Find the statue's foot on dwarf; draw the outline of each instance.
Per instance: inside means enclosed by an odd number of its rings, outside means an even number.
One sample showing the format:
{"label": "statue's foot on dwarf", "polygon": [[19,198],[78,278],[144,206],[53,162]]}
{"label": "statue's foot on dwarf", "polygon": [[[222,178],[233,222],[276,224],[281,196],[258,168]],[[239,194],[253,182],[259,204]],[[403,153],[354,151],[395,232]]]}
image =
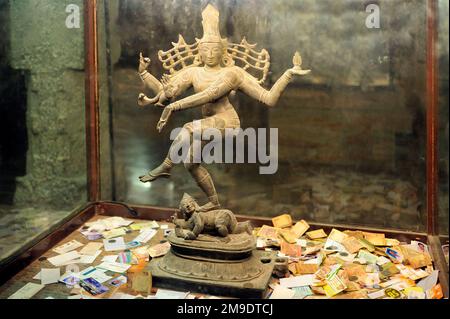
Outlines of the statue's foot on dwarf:
{"label": "statue's foot on dwarf", "polygon": [[140,181],[143,183],[152,182],[160,178],[168,178],[171,176],[170,171],[172,167],[164,162],[161,165],[156,168],[145,175],[139,177]]}

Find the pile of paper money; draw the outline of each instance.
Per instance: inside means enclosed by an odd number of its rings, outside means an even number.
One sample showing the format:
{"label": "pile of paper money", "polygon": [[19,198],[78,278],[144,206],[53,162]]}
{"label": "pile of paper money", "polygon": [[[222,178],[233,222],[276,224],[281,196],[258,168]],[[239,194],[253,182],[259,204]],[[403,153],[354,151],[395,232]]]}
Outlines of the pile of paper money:
{"label": "pile of paper money", "polygon": [[386,238],[385,234],[369,232],[332,229],[328,234],[322,229],[316,229],[312,230],[306,221],[302,220],[294,224],[290,215],[286,214],[272,219],[273,226],[264,226],[255,230],[258,249],[271,250],[277,250],[278,260],[285,260],[288,265],[288,271],[283,275],[273,279],[270,285],[270,298],[276,299],[331,298],[366,299],[388,299],[393,298],[416,299],[439,299],[443,297],[441,286],[438,282],[438,271],[434,269],[432,260],[426,244],[414,240],[408,243],[404,243],[392,238]]}

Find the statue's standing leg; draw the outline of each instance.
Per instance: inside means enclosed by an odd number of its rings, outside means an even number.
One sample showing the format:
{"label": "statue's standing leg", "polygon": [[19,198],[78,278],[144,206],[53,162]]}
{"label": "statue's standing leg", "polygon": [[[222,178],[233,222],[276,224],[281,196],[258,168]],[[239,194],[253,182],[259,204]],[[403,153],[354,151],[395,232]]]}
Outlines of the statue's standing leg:
{"label": "statue's standing leg", "polygon": [[[214,183],[211,176],[208,171],[204,167],[197,163],[192,163],[192,156],[190,155],[191,160],[189,163],[185,162],[185,166],[197,183],[198,185],[207,196],[209,201],[206,205],[201,206],[199,210],[201,212],[210,211],[208,210],[216,209],[220,207],[218,196],[216,191]],[[192,145],[189,153],[192,154],[191,149],[192,151]]]}
{"label": "statue's standing leg", "polygon": [[[215,209],[220,208],[220,205],[218,195],[216,191],[214,183],[210,174],[200,163],[195,163],[193,148],[193,144],[192,142],[185,162],[185,166],[198,185],[206,195],[208,198],[209,202],[199,208],[199,212],[203,212]],[[200,120],[202,133],[205,130],[211,128],[216,128],[216,121],[214,118],[211,117]],[[194,127],[193,123],[189,123],[184,126],[191,134],[191,141],[193,142],[193,133]],[[206,141],[200,141],[202,144]]]}

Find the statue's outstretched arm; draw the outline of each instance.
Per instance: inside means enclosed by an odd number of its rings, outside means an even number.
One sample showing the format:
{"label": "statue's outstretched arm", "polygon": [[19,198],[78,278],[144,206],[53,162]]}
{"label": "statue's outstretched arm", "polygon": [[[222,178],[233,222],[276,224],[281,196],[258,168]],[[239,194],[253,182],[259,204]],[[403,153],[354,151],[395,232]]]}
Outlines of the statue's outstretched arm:
{"label": "statue's outstretched arm", "polygon": [[274,107],[277,103],[281,95],[287,86],[293,78],[294,73],[290,70],[287,70],[276,82],[273,86],[270,91],[267,90],[260,85],[254,77],[249,74],[245,71],[242,71],[244,78],[240,86],[240,90],[249,96],[261,102],[270,107]]}
{"label": "statue's outstretched arm", "polygon": [[147,88],[151,89],[154,93],[156,95],[160,93],[162,91],[163,87],[162,83],[153,76],[148,70],[149,66],[150,66],[151,62],[150,58],[144,58],[141,52],[140,54],[139,67],[138,71],[140,76],[146,87]]}
{"label": "statue's outstretched arm", "polygon": [[185,92],[188,88],[192,86],[192,69],[185,69],[173,76],[164,75],[162,81],[159,81],[152,75],[146,70],[142,73],[141,72],[141,77],[147,87],[152,89],[157,95],[153,98],[149,98],[142,93],[139,95],[138,102],[139,106],[145,106],[155,104],[156,106],[165,107],[164,103],[175,98]]}

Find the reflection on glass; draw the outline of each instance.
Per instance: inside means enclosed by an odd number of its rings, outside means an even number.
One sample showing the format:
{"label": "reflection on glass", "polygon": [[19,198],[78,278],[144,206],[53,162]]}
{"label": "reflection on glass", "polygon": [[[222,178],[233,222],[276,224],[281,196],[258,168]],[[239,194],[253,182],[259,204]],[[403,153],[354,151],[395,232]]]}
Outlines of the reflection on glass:
{"label": "reflection on glass", "polygon": [[[222,205],[239,214],[271,216],[288,211],[296,218],[303,218],[313,222],[344,223],[424,231],[425,211],[425,81],[426,1],[378,1],[380,10],[380,28],[368,28],[365,1],[297,0],[270,1],[264,0],[214,1],[221,13],[221,34],[233,42],[239,42],[244,35],[250,43],[258,43],[258,48],[266,48],[272,56],[271,72],[265,86],[270,87],[283,71],[292,66],[292,54],[298,50],[302,53],[304,68],[313,69],[312,75],[297,80],[289,86],[275,109],[269,109],[239,93],[232,102],[240,116],[242,128],[279,128],[279,169],[275,175],[259,175],[257,164],[212,164],[207,167],[214,179]],[[185,191],[207,201],[181,164],[175,167],[170,180],[159,180],[149,185],[140,183],[138,178],[163,160],[170,145],[169,131],[201,116],[199,108],[175,114],[165,132],[158,134],[155,128],[162,111],[156,108],[137,108],[137,96],[143,89],[137,70],[140,51],[152,59],[151,68],[153,74],[162,77],[163,71],[157,57],[158,50],[168,50],[181,33],[189,44],[202,36],[201,17],[202,1],[132,1],[116,0],[108,2],[109,12],[108,30],[112,65],[112,93],[115,188],[115,199],[138,204],[176,207]]]}
{"label": "reflection on glass", "polygon": [[[0,264],[20,249],[24,248],[71,214],[80,204],[86,202],[85,144],[84,113],[84,50],[83,27],[69,29],[65,24],[69,15],[65,3],[51,0],[40,1],[38,6],[33,0],[17,1],[0,1],[0,26],[2,35],[0,39],[0,216]],[[75,0],[70,3],[82,12],[83,0]]]}

